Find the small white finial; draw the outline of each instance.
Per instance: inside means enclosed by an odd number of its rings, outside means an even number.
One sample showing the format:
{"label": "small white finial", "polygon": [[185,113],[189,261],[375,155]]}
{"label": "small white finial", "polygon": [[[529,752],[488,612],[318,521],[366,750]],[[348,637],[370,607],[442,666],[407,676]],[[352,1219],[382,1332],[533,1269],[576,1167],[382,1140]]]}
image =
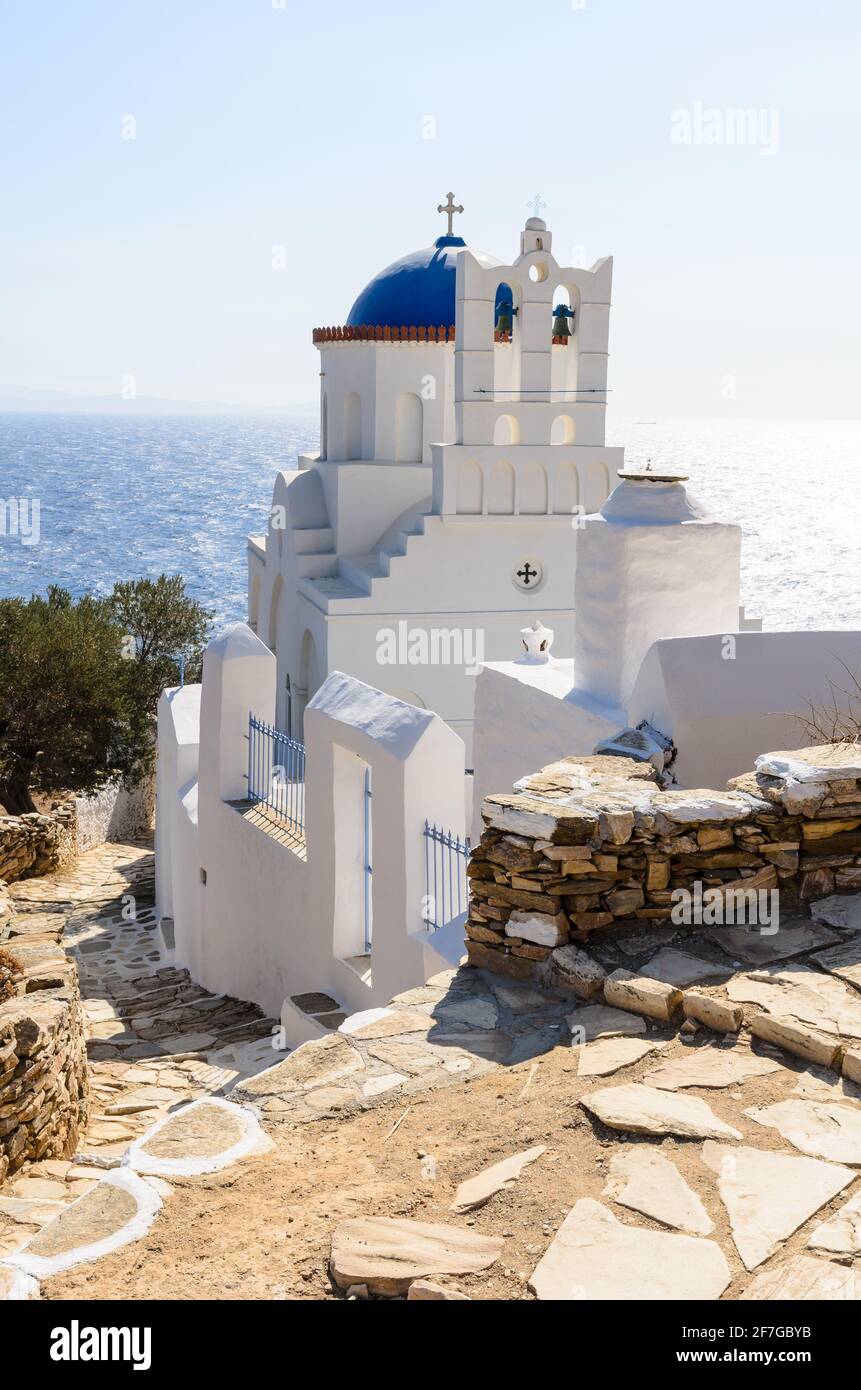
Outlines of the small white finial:
{"label": "small white finial", "polygon": [[530,664],[548,664],[551,660],[550,651],[555,635],[553,630],[547,628],[540,619],[536,619],[531,626],[521,630],[521,639],[526,655],[519,659]]}

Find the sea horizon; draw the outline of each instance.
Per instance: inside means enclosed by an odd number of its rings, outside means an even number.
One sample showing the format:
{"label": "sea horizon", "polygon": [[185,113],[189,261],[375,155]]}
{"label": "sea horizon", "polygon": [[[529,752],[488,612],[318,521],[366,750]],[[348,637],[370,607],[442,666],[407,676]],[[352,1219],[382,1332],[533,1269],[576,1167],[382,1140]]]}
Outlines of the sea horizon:
{"label": "sea horizon", "polygon": [[[39,499],[39,542],[24,545],[17,536],[0,534],[0,597],[25,596],[57,583],[74,593],[108,593],[116,580],[167,573],[182,573],[191,593],[214,611],[216,627],[246,617],[245,540],[265,530],[276,471],[296,468],[298,454],[317,450],[319,438],[315,417],[301,410],[282,412],[246,411],[0,411],[0,499]],[[861,597],[855,553],[861,528],[861,420],[767,419],[756,417],[626,417],[608,414],[607,443],[625,447],[627,466],[671,465],[689,472],[691,491],[722,518],[742,525],[742,598],[749,616],[762,617],[767,628],[861,628]]]}

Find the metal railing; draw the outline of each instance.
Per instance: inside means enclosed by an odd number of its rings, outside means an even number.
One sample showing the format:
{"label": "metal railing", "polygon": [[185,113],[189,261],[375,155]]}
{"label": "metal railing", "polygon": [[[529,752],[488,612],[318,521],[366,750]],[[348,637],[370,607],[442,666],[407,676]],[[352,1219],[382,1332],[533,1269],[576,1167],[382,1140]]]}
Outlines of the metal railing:
{"label": "metal railing", "polygon": [[248,800],[254,804],[266,806],[280,820],[286,823],[297,833],[304,833],[305,746],[282,731],[259,720],[249,713]]}
{"label": "metal railing", "polygon": [[365,767],[364,774],[363,805],[364,811],[364,846],[363,853],[364,887],[363,917],[364,925],[364,949],[366,954],[371,951],[373,934],[373,849],[372,826],[372,780],[370,767]]}
{"label": "metal railing", "polygon": [[428,930],[437,930],[465,911],[468,904],[467,864],[470,852],[469,838],[462,839],[426,821],[424,831],[426,875],[426,892],[424,901],[423,920]]}

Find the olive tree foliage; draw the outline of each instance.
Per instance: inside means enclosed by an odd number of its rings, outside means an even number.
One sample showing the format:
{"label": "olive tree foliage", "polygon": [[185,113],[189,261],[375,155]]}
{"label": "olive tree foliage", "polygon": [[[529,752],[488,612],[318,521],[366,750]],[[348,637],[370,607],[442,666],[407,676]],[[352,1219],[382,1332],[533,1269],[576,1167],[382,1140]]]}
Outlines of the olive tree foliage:
{"label": "olive tree foliage", "polygon": [[152,768],[155,749],[155,708],[162,686],[177,684],[178,659],[183,656],[189,678],[198,673],[211,615],[186,594],[182,578],[162,575],[157,579],[118,583],[108,598],[86,595],[75,600],[67,590],[52,585],[45,595],[0,600],[0,802],[10,815],[36,810],[32,794],[71,791],[89,795],[116,777],[132,787]]}

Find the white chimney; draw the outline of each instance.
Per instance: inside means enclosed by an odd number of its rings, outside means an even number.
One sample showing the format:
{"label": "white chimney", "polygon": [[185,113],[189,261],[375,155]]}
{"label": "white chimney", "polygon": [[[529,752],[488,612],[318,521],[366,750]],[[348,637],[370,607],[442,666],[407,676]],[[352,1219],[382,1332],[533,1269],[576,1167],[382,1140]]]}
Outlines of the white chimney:
{"label": "white chimney", "polygon": [[520,661],[524,663],[535,664],[549,664],[552,659],[550,653],[555,634],[553,630],[547,628],[539,617],[531,625],[521,630],[521,641],[525,654],[521,654]]}
{"label": "white chimney", "polygon": [[741,527],[714,519],[683,487],[688,475],[670,470],[638,471],[619,471],[621,481],[598,513],[584,518],[577,540],[575,607],[575,686],[604,704],[624,709],[648,648],[658,639],[738,631],[739,611]]}

